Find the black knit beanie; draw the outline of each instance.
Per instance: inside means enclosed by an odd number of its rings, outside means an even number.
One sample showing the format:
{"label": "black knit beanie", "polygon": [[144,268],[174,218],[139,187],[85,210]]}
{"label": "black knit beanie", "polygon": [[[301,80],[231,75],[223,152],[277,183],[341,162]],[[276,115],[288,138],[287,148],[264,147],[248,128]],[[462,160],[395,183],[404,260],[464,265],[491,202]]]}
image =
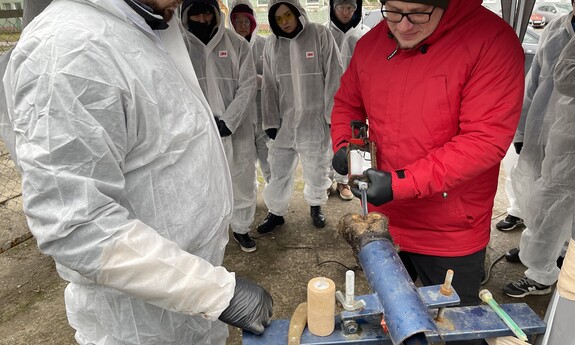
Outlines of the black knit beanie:
{"label": "black knit beanie", "polygon": [[[406,2],[424,4],[439,7],[444,9],[448,9],[447,8],[449,4],[449,0],[400,0],[398,1]],[[381,4],[385,4],[386,0],[380,0]]]}

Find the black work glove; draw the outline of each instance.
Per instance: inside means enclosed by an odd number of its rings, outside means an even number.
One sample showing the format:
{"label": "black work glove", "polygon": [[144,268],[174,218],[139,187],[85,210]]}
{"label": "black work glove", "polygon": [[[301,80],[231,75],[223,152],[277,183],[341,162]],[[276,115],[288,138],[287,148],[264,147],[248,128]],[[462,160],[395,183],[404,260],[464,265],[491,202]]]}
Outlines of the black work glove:
{"label": "black work glove", "polygon": [[272,298],[267,291],[260,286],[244,278],[236,277],[236,284],[233,298],[232,298],[228,307],[220,315],[219,320],[225,323],[245,330],[257,334],[262,334],[264,330],[271,322],[273,302]]}
{"label": "black work glove", "polygon": [[275,140],[278,130],[277,128],[268,128],[270,129],[266,129],[265,132],[268,137],[273,140]]}
{"label": "black work glove", "polygon": [[515,148],[516,153],[519,155],[521,151],[523,146],[523,142],[514,142],[513,144]]}
{"label": "black work glove", "polygon": [[215,120],[221,137],[226,137],[231,135],[232,133],[230,129],[226,126],[225,122],[218,117],[215,117]]}
{"label": "black work glove", "polygon": [[[370,179],[368,186],[367,193],[367,201],[375,206],[379,206],[392,200],[393,200],[393,195],[391,183],[392,183],[392,178],[391,173],[374,169],[368,169],[362,173]],[[356,197],[361,198],[361,194],[358,185],[351,185],[351,191]]]}
{"label": "black work glove", "polygon": [[334,169],[338,174],[342,175],[346,175],[348,174],[348,170],[347,145],[342,147],[334,154],[334,155],[332,159],[332,165]]}

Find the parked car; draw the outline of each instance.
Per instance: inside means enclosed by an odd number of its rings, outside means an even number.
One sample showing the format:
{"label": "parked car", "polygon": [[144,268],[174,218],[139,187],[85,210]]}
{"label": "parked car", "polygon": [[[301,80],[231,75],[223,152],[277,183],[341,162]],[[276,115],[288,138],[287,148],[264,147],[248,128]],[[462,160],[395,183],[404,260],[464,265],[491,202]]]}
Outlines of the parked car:
{"label": "parked car", "polygon": [[533,13],[544,16],[547,23],[556,18],[563,15],[571,12],[573,8],[570,4],[566,3],[536,3],[533,10]]}
{"label": "parked car", "polygon": [[536,13],[532,13],[530,17],[529,24],[531,26],[535,28],[541,28],[545,26],[547,24],[546,19],[543,15]]}

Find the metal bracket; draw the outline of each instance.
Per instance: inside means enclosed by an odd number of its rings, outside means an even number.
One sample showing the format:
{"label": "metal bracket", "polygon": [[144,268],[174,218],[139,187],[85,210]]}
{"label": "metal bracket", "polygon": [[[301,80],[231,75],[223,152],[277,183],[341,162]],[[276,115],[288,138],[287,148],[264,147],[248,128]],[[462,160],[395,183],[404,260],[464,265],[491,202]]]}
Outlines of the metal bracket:
{"label": "metal bracket", "polygon": [[355,276],[354,271],[348,270],[346,273],[346,291],[345,295],[340,291],[336,291],[335,295],[337,300],[342,306],[345,310],[349,311],[353,311],[358,310],[364,308],[366,304],[364,300],[355,300],[354,290],[355,280]]}

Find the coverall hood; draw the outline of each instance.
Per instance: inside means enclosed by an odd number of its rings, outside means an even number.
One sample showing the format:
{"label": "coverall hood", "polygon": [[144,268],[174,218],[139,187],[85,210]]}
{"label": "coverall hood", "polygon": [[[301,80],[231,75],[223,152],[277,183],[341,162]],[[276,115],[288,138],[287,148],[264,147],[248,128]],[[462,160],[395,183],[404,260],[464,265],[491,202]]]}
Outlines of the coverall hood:
{"label": "coverall hood", "polygon": [[345,24],[341,23],[337,18],[335,12],[335,5],[342,1],[340,0],[330,0],[330,19],[343,33],[347,32],[351,28],[355,27],[361,22],[362,18],[362,0],[356,0],[356,4],[357,6],[351,19],[349,23]]}
{"label": "coverall hood", "polygon": [[250,21],[252,21],[251,31],[249,37],[245,37],[249,41],[251,41],[251,37],[257,34],[258,28],[259,26],[257,22],[257,19],[253,10],[252,4],[247,0],[233,0],[230,5],[230,10],[231,8],[230,15],[228,21],[229,27],[235,31],[233,24],[233,20],[235,16],[235,14],[239,13],[248,14],[251,16]]}
{"label": "coverall hood", "polygon": [[137,0],[124,0],[138,15],[142,16],[151,29],[156,30],[163,30],[168,28],[167,21],[159,14],[154,12],[152,8],[145,4]]}
{"label": "coverall hood", "polygon": [[292,11],[297,18],[302,28],[303,29],[308,21],[307,13],[298,0],[271,0],[268,5],[268,18],[271,30],[277,36],[287,36],[279,27],[275,20],[275,12],[278,6],[280,6],[282,3],[287,5]]}
{"label": "coverall hood", "polygon": [[[217,0],[185,0],[182,5],[181,18],[182,23],[185,29],[191,32],[206,45],[213,37],[219,29],[221,18],[221,14]],[[213,9],[214,17],[213,22],[208,25],[189,21],[189,14],[192,6],[208,6]]]}

